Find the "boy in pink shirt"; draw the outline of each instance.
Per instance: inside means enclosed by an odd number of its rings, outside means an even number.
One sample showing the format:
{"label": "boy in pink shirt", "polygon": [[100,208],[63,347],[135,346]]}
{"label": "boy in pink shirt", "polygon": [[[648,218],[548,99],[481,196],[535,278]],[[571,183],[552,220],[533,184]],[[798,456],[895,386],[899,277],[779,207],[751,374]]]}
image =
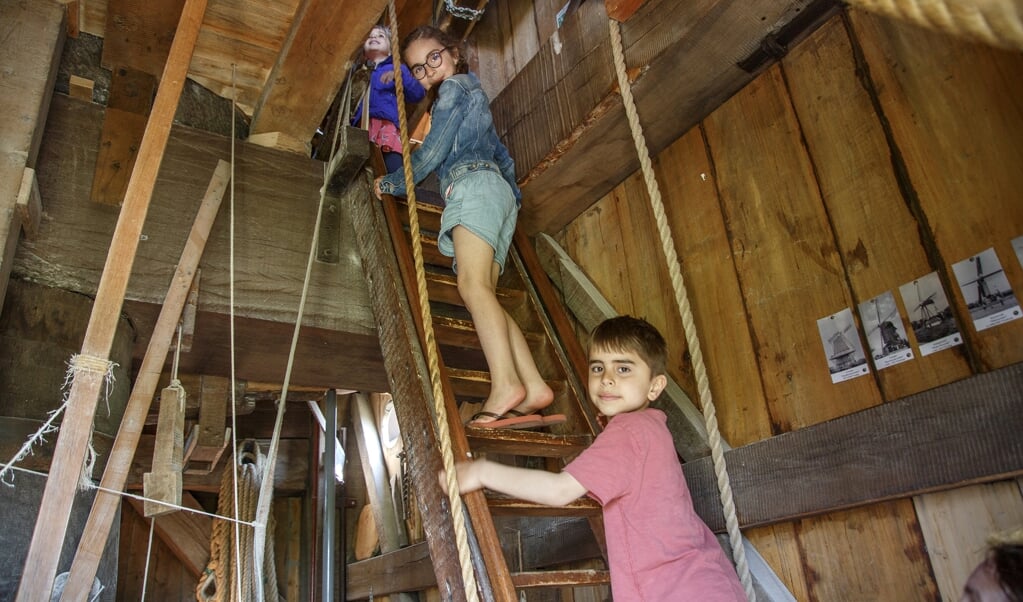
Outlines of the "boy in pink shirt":
{"label": "boy in pink shirt", "polygon": [[663,413],[648,406],[666,386],[666,343],[658,331],[644,320],[622,315],[605,321],[594,329],[590,341],[588,391],[590,399],[609,422],[593,443],[559,473],[515,467],[482,459],[455,466],[461,493],[487,488],[531,502],[562,507],[585,494],[602,504],[613,598],[617,602],[660,602],[664,601],[743,602],[747,598],[734,570],[712,533],[695,512]]}

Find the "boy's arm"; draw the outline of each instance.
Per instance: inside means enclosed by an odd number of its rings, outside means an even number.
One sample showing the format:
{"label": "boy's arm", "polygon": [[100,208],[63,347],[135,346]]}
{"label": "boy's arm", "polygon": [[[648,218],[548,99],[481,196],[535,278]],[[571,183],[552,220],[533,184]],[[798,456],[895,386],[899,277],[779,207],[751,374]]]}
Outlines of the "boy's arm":
{"label": "boy's arm", "polygon": [[[585,495],[587,491],[572,475],[566,472],[554,473],[543,470],[515,467],[482,459],[470,462],[461,462],[456,465],[457,477],[461,494],[486,488],[520,499],[550,506],[563,506]],[[443,485],[443,472],[440,476]]]}

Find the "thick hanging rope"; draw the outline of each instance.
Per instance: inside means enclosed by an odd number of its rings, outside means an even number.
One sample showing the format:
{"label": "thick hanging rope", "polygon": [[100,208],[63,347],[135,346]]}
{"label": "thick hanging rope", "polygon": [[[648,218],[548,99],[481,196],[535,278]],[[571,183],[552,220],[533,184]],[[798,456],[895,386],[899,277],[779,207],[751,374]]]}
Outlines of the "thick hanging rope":
{"label": "thick hanging rope", "polygon": [[460,566],[467,600],[474,602],[478,600],[477,587],[470,554],[463,507],[456,478],[450,433],[440,373],[437,344],[434,332],[425,276],[425,271],[410,155],[407,119],[404,103],[404,88],[400,66],[401,57],[399,52],[398,25],[394,0],[388,2],[389,19],[391,26],[391,46],[395,56],[395,80],[405,184],[407,196],[409,223],[417,282],[418,300],[423,323],[429,374],[432,386],[436,429],[446,476],[446,486],[452,514]]}
{"label": "thick hanging rope", "polygon": [[1017,0],[847,0],[847,4],[864,10],[905,21],[952,35],[985,43],[992,46],[1012,50],[1023,50],[1023,4]]}
{"label": "thick hanging rope", "polygon": [[707,431],[722,505],[737,572],[749,600],[754,602],[756,598],[746,558],[725,463],[715,409],[690,305],[672,235],[668,225],[664,208],[635,104],[626,70],[619,23],[612,19],[608,19],[615,68],[621,94],[646,185],[668,267],[673,289],[683,322],[685,336],[696,375],[698,390]]}

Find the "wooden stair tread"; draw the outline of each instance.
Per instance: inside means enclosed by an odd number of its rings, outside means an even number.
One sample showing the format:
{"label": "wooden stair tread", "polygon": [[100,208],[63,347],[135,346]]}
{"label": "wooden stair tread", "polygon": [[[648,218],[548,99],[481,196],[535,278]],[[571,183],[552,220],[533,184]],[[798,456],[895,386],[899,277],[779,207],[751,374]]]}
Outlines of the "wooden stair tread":
{"label": "wooden stair tread", "polygon": [[[426,272],[427,289],[431,301],[446,303],[465,307],[464,303],[457,289],[457,277],[452,273],[431,272]],[[506,310],[512,310],[526,302],[527,296],[526,291],[498,286],[495,292],[499,301]]]}
{"label": "wooden stair tread", "polygon": [[[440,231],[440,217],[444,207],[430,202],[423,202],[417,198],[417,215],[419,222],[420,229],[435,232]],[[400,208],[399,214],[402,224],[407,227],[408,225],[408,205],[406,200],[399,198],[397,201]]]}
{"label": "wooden stair tread", "polygon": [[498,516],[559,517],[586,517],[601,516],[601,505],[591,498],[584,497],[564,506],[548,506],[488,492],[487,503],[493,515]]}
{"label": "wooden stair tread", "polygon": [[[489,371],[447,367],[446,371],[456,398],[461,399],[485,400],[489,394],[491,384]],[[547,384],[554,390],[556,400],[562,395],[567,394],[567,382],[559,380],[547,380]]]}
{"label": "wooden stair tread", "polygon": [[[439,343],[454,346],[481,349],[477,333],[471,320],[451,316],[433,315],[433,322],[436,338]],[[524,337],[535,355],[537,349],[546,342],[543,334],[523,331]]]}
{"label": "wooden stair tread", "polygon": [[512,573],[511,578],[516,588],[529,588],[592,585],[597,585],[610,583],[610,575],[608,570],[584,569],[576,570],[544,571],[535,571]]}
{"label": "wooden stair tread", "polygon": [[560,458],[571,457],[578,454],[592,442],[592,436],[579,434],[569,435],[557,435],[534,430],[499,429],[465,426],[465,433],[470,446],[475,453],[507,454],[525,456]]}

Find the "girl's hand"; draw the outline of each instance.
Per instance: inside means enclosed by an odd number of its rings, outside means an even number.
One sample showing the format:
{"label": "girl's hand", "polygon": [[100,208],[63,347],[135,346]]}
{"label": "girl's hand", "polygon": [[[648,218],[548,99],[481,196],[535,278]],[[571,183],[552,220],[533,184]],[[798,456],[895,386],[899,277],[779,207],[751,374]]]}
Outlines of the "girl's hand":
{"label": "girl's hand", "polygon": [[393,68],[381,74],[380,79],[382,84],[387,84],[391,83],[394,79],[395,75]]}
{"label": "girl's hand", "polygon": [[378,200],[382,200],[382,192],[380,188],[380,183],[383,177],[384,176],[376,177],[374,181],[373,191],[375,195]]}

